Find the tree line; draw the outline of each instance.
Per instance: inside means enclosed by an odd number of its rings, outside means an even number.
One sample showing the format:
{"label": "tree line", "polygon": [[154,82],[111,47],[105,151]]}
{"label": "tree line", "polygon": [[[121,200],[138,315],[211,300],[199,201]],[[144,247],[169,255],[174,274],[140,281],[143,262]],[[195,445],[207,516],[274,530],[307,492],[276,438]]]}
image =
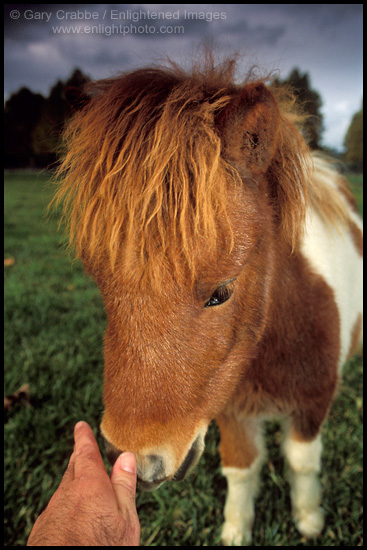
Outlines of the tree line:
{"label": "tree line", "polygon": [[[5,126],[5,168],[9,169],[22,168],[51,168],[57,165],[60,136],[65,122],[71,114],[71,109],[65,95],[65,89],[71,86],[80,88],[90,80],[81,70],[75,69],[69,78],[65,81],[58,80],[51,89],[48,97],[33,92],[24,86],[6,101],[4,110]],[[323,118],[321,111],[322,101],[320,94],[311,88],[308,73],[302,73],[295,68],[285,80],[276,79],[273,83],[277,85],[287,84],[291,86],[304,113],[308,115],[303,129],[305,138],[312,150],[323,150],[322,144]],[[344,140],[345,151],[342,158],[350,170],[362,171],[363,159],[363,103],[361,109],[353,116]],[[335,154],[340,157],[336,152],[328,150],[328,154]]]}
{"label": "tree line", "polygon": [[55,166],[58,160],[58,151],[61,133],[65,122],[71,114],[71,108],[65,96],[65,89],[71,86],[80,87],[91,80],[77,68],[65,82],[58,80],[51,89],[48,97],[33,92],[24,86],[6,101],[4,110],[5,142],[5,168],[11,169],[18,168],[51,168]]}

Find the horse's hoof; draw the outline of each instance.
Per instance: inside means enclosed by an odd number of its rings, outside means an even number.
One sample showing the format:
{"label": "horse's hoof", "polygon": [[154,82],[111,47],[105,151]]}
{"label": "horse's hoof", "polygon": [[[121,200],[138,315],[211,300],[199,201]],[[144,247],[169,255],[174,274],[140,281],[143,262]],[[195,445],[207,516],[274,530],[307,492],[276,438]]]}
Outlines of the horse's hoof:
{"label": "horse's hoof", "polygon": [[324,513],[321,507],[316,510],[299,512],[295,520],[297,528],[301,534],[307,538],[311,538],[316,537],[320,534],[324,526]]}
{"label": "horse's hoof", "polygon": [[252,535],[251,530],[246,529],[243,525],[239,525],[229,522],[225,522],[223,526],[221,540],[225,546],[243,546],[250,545],[252,540]]}

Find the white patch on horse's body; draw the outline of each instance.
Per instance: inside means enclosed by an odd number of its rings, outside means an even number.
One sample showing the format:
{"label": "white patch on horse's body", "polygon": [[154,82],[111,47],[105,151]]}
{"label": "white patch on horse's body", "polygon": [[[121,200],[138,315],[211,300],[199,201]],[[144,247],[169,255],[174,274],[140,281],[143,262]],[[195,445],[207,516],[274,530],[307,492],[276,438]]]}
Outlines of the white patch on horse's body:
{"label": "white patch on horse's body", "polygon": [[[343,365],[348,357],[350,349],[352,333],[356,320],[363,310],[363,299],[362,294],[363,282],[363,264],[362,257],[356,247],[349,226],[336,228],[331,224],[326,224],[315,209],[308,209],[306,221],[306,228],[301,250],[315,271],[322,276],[333,291],[336,304],[338,308],[340,321],[340,354],[338,366],[338,372],[340,376]],[[362,222],[356,213],[346,204],[351,222],[362,232]],[[336,187],[334,182],[330,179],[330,186]],[[345,198],[340,198],[346,203]]]}

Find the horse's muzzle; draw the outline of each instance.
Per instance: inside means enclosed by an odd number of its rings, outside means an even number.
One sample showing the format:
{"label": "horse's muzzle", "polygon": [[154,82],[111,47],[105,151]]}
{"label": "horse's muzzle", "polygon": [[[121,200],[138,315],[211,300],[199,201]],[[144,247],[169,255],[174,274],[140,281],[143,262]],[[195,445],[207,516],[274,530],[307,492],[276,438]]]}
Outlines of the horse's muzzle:
{"label": "horse's muzzle", "polygon": [[[206,434],[201,432],[195,440],[192,445],[177,471],[174,473],[166,473],[165,460],[163,456],[152,454],[142,457],[137,454],[137,459],[138,487],[145,491],[152,491],[156,489],[163,483],[168,480],[180,481],[185,479],[199,460],[204,447],[204,435]],[[110,462],[113,465],[118,457],[123,451],[119,450],[106,440],[105,441],[107,455]]]}

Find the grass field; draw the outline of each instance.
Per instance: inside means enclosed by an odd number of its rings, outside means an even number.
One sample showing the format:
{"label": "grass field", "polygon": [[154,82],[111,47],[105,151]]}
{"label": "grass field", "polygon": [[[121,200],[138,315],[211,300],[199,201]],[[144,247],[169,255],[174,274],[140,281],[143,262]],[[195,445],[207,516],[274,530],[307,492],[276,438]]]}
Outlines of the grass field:
{"label": "grass field", "polygon": [[[103,337],[106,321],[103,305],[97,288],[78,262],[72,262],[65,252],[58,233],[56,214],[46,220],[45,210],[53,191],[47,174],[8,174],[5,179],[5,258],[9,260],[5,272],[5,394],[13,394],[24,382],[30,385],[31,406],[14,405],[5,416],[5,546],[24,546],[34,522],[56,489],[65,469],[73,447],[73,426],[82,419],[90,423],[97,435],[102,412]],[[346,368],[343,386],[325,427],[322,480],[326,527],[320,539],[308,542],[301,539],[292,522],[290,514],[289,488],[283,474],[284,467],[279,448],[280,432],[277,423],[268,424],[267,433],[269,456],[263,471],[260,495],[257,501],[253,546],[362,546],[362,357],[356,357]],[[226,484],[220,473],[220,460],[216,448],[219,437],[215,424],[210,427],[205,452],[194,474],[186,482],[163,485],[157,492],[137,494],[137,506],[142,528],[141,546],[219,546]],[[353,182],[360,205],[362,194],[362,177],[355,177]]]}

